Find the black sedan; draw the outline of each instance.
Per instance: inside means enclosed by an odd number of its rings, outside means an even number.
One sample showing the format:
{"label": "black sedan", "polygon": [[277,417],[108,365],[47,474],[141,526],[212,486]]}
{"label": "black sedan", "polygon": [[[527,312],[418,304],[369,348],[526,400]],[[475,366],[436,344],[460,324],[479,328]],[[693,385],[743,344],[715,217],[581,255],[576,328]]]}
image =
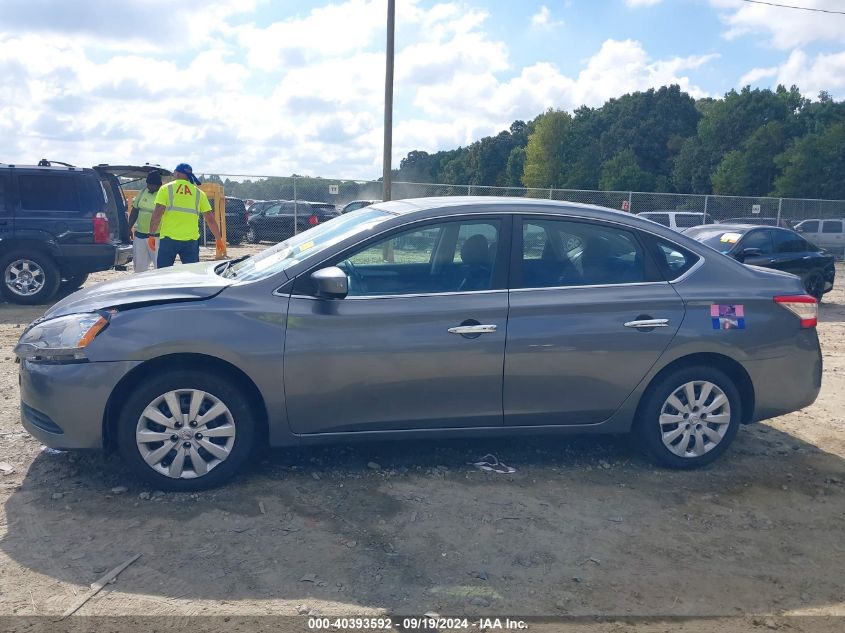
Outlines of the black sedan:
{"label": "black sedan", "polygon": [[775,227],[757,226],[746,224],[719,224],[694,227],[683,232],[687,235],[743,263],[788,272],[801,277],[805,288],[809,294],[819,299],[833,288],[835,272],[833,255],[809,242],[793,230]]}
{"label": "black sedan", "polygon": [[287,239],[295,234],[299,233],[340,215],[333,204],[327,203],[303,201],[278,201],[249,215],[246,237],[249,242],[256,243],[264,240],[279,241]]}

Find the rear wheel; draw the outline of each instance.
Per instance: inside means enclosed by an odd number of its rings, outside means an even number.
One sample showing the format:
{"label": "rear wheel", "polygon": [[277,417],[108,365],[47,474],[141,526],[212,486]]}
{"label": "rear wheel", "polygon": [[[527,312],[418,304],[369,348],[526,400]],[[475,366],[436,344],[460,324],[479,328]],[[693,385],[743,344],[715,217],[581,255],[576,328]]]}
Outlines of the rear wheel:
{"label": "rear wheel", "polygon": [[200,490],[218,485],[231,478],[249,456],[255,440],[255,420],[247,400],[238,388],[222,377],[192,370],[174,370],[142,381],[126,403],[117,422],[116,432],[119,449],[129,468],[137,475],[162,490],[185,491]]}
{"label": "rear wheel", "polygon": [[820,271],[813,271],[808,273],[803,280],[804,287],[808,294],[814,297],[821,302],[824,292],[824,277]]}
{"label": "rear wheel", "polygon": [[0,269],[3,275],[2,291],[3,295],[9,302],[21,304],[36,304],[45,303],[54,296],[58,289],[61,281],[59,269],[51,257],[37,251],[13,251],[0,258]]}
{"label": "rear wheel", "polygon": [[741,421],[741,398],[734,382],[721,370],[704,366],[690,366],[675,371],[661,379],[649,388],[634,429],[642,446],[655,461],[670,468],[691,469],[706,465],[718,458],[728,447],[736,435]]}

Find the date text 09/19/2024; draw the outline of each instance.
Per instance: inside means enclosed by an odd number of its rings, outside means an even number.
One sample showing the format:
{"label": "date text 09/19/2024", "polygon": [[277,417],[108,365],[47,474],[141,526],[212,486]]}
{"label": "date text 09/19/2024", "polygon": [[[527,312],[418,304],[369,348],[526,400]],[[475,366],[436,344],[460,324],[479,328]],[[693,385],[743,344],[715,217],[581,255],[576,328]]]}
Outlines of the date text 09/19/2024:
{"label": "date text 09/19/2024", "polygon": [[315,630],[389,630],[396,624],[406,631],[419,630],[459,631],[474,628],[482,630],[527,630],[529,625],[523,620],[497,617],[465,618],[433,617],[424,616],[420,617],[405,617],[401,619],[401,623],[390,617],[360,617],[340,618],[312,617],[308,619],[308,629]]}

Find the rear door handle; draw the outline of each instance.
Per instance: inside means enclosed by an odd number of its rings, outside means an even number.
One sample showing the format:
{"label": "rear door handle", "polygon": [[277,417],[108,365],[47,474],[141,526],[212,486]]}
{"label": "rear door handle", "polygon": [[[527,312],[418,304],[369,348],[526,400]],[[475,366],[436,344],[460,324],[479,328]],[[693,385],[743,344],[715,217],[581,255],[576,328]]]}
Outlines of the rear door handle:
{"label": "rear door handle", "polygon": [[491,333],[496,332],[498,326],[490,324],[480,324],[476,325],[465,325],[449,328],[447,332],[454,334],[465,335]]}
{"label": "rear door handle", "polygon": [[641,320],[637,320],[626,322],[625,321],[624,326],[629,328],[646,329],[661,327],[669,327],[669,319],[643,319]]}

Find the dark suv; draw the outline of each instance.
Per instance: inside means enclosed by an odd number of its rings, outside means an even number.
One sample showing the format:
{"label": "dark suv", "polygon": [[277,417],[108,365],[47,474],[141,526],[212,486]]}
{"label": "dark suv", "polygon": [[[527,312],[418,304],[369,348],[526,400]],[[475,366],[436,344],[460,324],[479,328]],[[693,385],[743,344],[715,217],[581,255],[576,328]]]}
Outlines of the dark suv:
{"label": "dark suv", "polygon": [[73,289],[82,285],[89,273],[124,266],[133,259],[126,214],[126,203],[114,168],[104,165],[85,169],[43,160],[37,165],[12,165],[0,163],[0,288],[7,301],[24,304],[35,304],[47,302],[63,284]]}

